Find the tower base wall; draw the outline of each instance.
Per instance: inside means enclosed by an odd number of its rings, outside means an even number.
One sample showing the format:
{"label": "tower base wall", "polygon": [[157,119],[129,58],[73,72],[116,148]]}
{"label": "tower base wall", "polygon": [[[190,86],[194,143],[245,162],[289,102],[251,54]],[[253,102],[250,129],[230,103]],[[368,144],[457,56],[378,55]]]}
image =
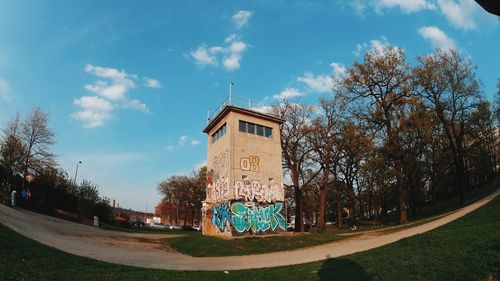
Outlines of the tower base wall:
{"label": "tower base wall", "polygon": [[262,235],[275,234],[286,231],[285,207],[283,201],[267,203],[247,202],[240,200],[228,200],[228,201],[216,203],[214,202],[204,202],[202,208],[202,226],[203,235],[214,236],[232,237],[241,236],[257,236]]}

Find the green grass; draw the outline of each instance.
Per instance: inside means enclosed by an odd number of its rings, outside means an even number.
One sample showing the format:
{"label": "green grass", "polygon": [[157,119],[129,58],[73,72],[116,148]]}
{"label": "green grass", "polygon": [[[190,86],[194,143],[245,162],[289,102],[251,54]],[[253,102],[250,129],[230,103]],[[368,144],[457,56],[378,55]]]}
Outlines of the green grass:
{"label": "green grass", "polygon": [[[409,219],[410,223],[414,221],[441,215],[453,211],[470,204],[478,200],[487,196],[500,188],[500,183],[488,183],[474,190],[468,192],[465,197],[465,201],[462,205],[457,196],[437,202],[436,204],[429,204],[421,207],[419,211],[417,212],[410,210]],[[399,222],[400,217],[398,212],[394,212],[386,216],[381,217],[379,223],[381,224],[376,228],[381,228],[389,226],[395,226],[400,225]],[[371,228],[372,224],[372,220],[361,220],[357,222],[358,229],[363,230]]]}
{"label": "green grass", "polygon": [[410,217],[411,220],[414,220],[434,216],[442,214],[456,210],[464,206],[468,205],[489,195],[499,189],[500,185],[497,183],[489,183],[481,187],[468,193],[465,198],[465,203],[461,204],[458,197],[455,197],[437,204],[424,207],[421,212],[417,214]]}
{"label": "green grass", "polygon": [[222,256],[245,255],[264,253],[288,250],[317,245],[348,238],[328,232],[322,233],[310,233],[287,236],[253,237],[249,237],[236,239],[223,239],[215,237],[204,236],[199,233],[193,235],[162,239],[162,241],[178,251],[193,256],[201,257],[214,256]]}
{"label": "green grass", "polygon": [[110,264],[68,254],[26,238],[5,227],[0,224],[0,280],[179,280],[341,280],[498,280],[500,276],[500,196],[491,203],[472,213],[440,228],[418,236],[407,238],[395,243],[369,251],[335,259],[329,259],[325,261],[285,267],[238,271],[232,271],[227,274],[220,272],[196,272],[174,271],[144,269]]}
{"label": "green grass", "polygon": [[[347,229],[339,230],[335,228],[331,228],[327,231],[322,233],[312,232],[306,235],[262,237],[250,237],[230,240],[214,237],[203,236],[199,233],[189,233],[189,235],[173,238],[162,239],[162,241],[179,252],[198,257],[221,256],[246,255],[272,252],[277,251],[291,250],[306,247],[337,241],[341,239],[352,238],[352,235],[337,235],[344,233],[357,235]],[[425,209],[421,215],[412,219],[409,225],[403,225],[394,229],[389,229],[383,233],[394,232],[425,223],[430,221],[424,219],[442,214],[462,207],[457,198],[453,198],[435,206],[431,206]],[[498,184],[489,184],[467,195],[467,203],[475,201],[497,190],[499,186]],[[388,226],[396,226],[393,224],[385,225],[381,225],[376,228],[369,227],[369,222],[367,226],[362,224],[357,231],[370,230],[379,230],[383,231]]]}

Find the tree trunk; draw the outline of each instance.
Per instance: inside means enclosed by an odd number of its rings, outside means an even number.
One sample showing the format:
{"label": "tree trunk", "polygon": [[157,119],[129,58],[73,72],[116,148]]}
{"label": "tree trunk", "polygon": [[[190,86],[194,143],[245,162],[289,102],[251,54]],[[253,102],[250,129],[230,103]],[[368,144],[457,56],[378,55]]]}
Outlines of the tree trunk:
{"label": "tree trunk", "polygon": [[401,161],[401,154],[400,150],[399,137],[397,132],[393,129],[390,116],[388,112],[386,112],[386,126],[387,130],[388,144],[390,151],[389,155],[394,165],[395,170],[397,187],[399,195],[400,222],[400,225],[408,222],[406,203],[406,199],[405,190],[403,183],[403,178],[404,172],[402,168]]}
{"label": "tree trunk", "polygon": [[394,162],[396,171],[396,179],[398,187],[399,198],[400,220],[400,224],[404,224],[408,222],[407,208],[406,205],[406,195],[402,177],[402,169],[401,164],[399,160],[399,158],[396,158]]}
{"label": "tree trunk", "polygon": [[325,228],[325,218],[326,202],[328,181],[329,173],[329,169],[325,168],[323,172],[323,180],[322,185],[320,189],[320,199],[319,210],[318,227],[318,231],[322,232]]}
{"label": "tree trunk", "polygon": [[460,205],[461,203],[462,205],[465,201],[465,168],[463,162],[464,161],[461,161],[460,157],[455,157],[455,169],[456,177],[457,191],[459,198]]}
{"label": "tree trunk", "polygon": [[301,192],[299,184],[299,173],[296,167],[292,167],[291,172],[291,177],[293,184],[294,188],[295,206],[295,232],[302,232],[304,231],[304,227],[303,223],[301,205]]}
{"label": "tree trunk", "polygon": [[372,188],[371,183],[369,183],[368,192],[368,200],[367,205],[368,203],[368,208],[369,218],[372,219],[373,219],[372,204]]}
{"label": "tree trunk", "polygon": [[302,215],[301,206],[301,194],[300,190],[298,186],[294,186],[295,202],[295,232],[302,232],[304,231]]}
{"label": "tree trunk", "polygon": [[336,201],[337,209],[337,226],[340,230],[343,226],[342,219],[343,216],[341,215],[343,214],[342,205],[340,199],[341,198],[337,198],[337,203]]}

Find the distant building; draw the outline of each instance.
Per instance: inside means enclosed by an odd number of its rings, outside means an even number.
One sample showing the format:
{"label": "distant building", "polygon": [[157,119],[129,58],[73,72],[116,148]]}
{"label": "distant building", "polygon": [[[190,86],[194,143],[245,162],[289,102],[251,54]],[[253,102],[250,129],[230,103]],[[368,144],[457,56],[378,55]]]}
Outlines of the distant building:
{"label": "distant building", "polygon": [[206,198],[203,203],[202,212],[202,227],[204,235],[221,236],[260,235],[286,231],[283,179],[280,134],[280,124],[284,121],[274,116],[234,105],[229,101],[209,121],[203,132],[208,135],[208,153],[207,166],[208,174],[206,186]]}

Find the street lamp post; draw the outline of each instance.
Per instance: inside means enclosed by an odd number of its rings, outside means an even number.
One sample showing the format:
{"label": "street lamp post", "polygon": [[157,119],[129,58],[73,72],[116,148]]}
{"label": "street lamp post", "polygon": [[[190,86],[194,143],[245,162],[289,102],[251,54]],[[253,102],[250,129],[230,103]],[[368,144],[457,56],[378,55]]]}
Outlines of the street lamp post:
{"label": "street lamp post", "polygon": [[74,183],[75,185],[77,184],[76,179],[77,181],[77,176],[79,164],[82,164],[82,161],[78,161],[76,167],[74,179]]}

